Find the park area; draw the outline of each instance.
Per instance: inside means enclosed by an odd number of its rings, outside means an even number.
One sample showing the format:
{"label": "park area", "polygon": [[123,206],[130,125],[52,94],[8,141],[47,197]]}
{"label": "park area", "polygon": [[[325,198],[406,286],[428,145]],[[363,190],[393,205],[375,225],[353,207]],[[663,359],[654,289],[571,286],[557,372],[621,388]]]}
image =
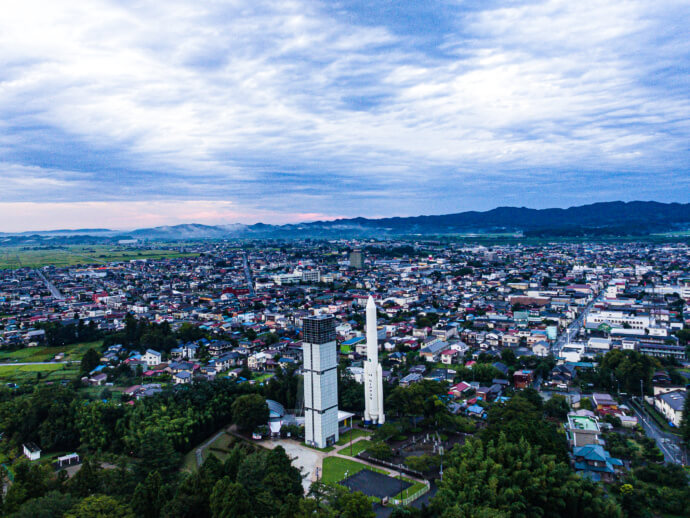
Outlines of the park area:
{"label": "park area", "polygon": [[114,246],[96,245],[87,246],[76,245],[72,246],[61,246],[47,247],[43,246],[31,247],[0,247],[0,269],[16,269],[24,267],[37,268],[50,265],[58,267],[65,267],[81,265],[102,264],[121,261],[127,261],[135,259],[161,259],[192,256],[198,255],[182,253],[175,250],[161,249],[140,249]]}

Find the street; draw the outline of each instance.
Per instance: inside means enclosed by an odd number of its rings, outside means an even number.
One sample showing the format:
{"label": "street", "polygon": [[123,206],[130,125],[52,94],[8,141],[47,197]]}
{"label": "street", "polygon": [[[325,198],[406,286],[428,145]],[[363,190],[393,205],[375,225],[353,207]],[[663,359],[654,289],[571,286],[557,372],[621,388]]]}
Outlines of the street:
{"label": "street", "polygon": [[631,407],[643,428],[646,435],[655,440],[664,457],[667,462],[683,465],[683,452],[679,437],[661,430],[653,419],[648,415],[644,409],[636,399],[635,401],[629,400]]}

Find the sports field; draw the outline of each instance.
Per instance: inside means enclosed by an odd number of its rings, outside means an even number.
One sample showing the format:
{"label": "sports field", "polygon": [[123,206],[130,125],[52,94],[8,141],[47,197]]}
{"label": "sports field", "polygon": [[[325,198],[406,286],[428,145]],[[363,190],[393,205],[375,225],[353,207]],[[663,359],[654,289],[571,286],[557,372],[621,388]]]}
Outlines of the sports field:
{"label": "sports field", "polygon": [[15,269],[23,267],[30,267],[34,268],[51,265],[58,267],[99,264],[137,259],[160,259],[193,256],[197,254],[189,254],[167,249],[141,249],[126,247],[99,245],[75,245],[71,246],[48,247],[44,246],[0,247],[0,269]]}

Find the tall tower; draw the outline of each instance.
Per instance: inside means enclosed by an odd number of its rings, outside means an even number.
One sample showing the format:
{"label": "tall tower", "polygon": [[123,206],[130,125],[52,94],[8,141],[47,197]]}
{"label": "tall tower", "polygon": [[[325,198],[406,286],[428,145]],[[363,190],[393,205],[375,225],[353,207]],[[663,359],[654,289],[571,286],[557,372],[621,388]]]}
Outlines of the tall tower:
{"label": "tall tower", "polygon": [[378,361],[378,345],[377,312],[373,297],[369,296],[366,308],[366,328],[367,350],[367,358],[364,364],[365,411],[364,416],[365,424],[370,424],[372,423],[380,425],[385,422],[383,403],[382,372],[382,368]]}
{"label": "tall tower", "polygon": [[303,356],[304,386],[305,426],[305,442],[309,445],[324,448],[335,443],[339,439],[338,428],[337,354],[336,348],[335,319],[332,315],[317,315],[303,319]]}

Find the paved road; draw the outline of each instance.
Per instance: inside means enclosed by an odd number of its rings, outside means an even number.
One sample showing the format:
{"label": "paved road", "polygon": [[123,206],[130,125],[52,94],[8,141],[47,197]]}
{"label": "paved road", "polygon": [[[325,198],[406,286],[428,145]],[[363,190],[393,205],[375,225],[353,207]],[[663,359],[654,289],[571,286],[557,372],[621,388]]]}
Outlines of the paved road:
{"label": "paved road", "polygon": [[251,275],[251,271],[249,267],[246,253],[243,253],[243,262],[244,270],[250,294],[253,297],[255,294],[253,286],[253,283]]}
{"label": "paved road", "polygon": [[559,356],[563,347],[570,341],[572,341],[577,335],[583,325],[585,319],[594,304],[598,302],[603,298],[604,292],[603,291],[591,300],[580,314],[568,327],[565,332],[561,333],[557,340],[554,344],[552,350],[554,356]]}
{"label": "paved road", "polygon": [[678,437],[674,435],[661,430],[657,424],[644,410],[640,411],[639,402],[636,398],[636,404],[629,405],[635,413],[647,436],[655,440],[659,448],[662,452],[666,461],[672,463],[679,464],[683,464],[682,448]]}
{"label": "paved road", "polygon": [[65,297],[60,292],[51,281],[47,279],[43,273],[38,269],[34,270],[44,283],[55,299],[64,300]]}

